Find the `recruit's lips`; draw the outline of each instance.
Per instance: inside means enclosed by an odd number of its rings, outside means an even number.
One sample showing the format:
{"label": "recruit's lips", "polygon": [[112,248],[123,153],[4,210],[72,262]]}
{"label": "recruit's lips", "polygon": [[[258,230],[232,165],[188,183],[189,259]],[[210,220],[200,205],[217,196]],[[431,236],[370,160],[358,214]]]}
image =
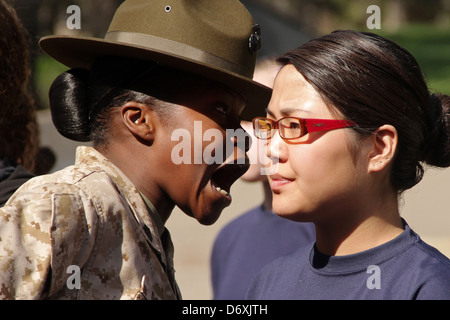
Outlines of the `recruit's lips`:
{"label": "recruit's lips", "polygon": [[270,175],[270,185],[273,192],[280,192],[282,188],[288,185],[296,179],[294,179],[285,177],[279,174],[273,174],[275,175]]}

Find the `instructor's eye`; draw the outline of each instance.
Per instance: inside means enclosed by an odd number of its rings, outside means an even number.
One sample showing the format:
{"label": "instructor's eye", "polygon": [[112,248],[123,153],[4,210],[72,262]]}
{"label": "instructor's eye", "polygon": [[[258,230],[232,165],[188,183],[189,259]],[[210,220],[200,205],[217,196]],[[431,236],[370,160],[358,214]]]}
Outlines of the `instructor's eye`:
{"label": "instructor's eye", "polygon": [[227,114],[230,108],[229,106],[224,104],[220,104],[220,105],[215,106],[215,110],[216,110],[222,114],[225,115]]}

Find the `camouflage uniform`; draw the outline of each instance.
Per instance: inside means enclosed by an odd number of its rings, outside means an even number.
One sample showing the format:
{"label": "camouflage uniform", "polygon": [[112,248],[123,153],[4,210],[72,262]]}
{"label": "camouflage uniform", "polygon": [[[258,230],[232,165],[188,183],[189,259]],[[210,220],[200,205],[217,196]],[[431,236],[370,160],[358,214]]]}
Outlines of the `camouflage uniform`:
{"label": "camouflage uniform", "polygon": [[[168,231],[161,225],[159,229],[153,217],[155,213],[143,199],[136,188],[120,170],[93,148],[78,147],[75,165],[53,174],[32,179],[22,186],[9,200],[6,206],[0,209],[0,299],[176,299],[181,298],[174,276],[173,261],[173,247]],[[78,267],[81,285],[78,289],[72,282],[72,265]]]}

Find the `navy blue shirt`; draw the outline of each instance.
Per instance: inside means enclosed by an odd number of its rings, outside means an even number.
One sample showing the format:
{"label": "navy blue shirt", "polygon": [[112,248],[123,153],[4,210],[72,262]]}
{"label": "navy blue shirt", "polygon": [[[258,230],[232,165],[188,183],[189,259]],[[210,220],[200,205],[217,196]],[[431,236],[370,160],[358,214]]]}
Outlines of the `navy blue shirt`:
{"label": "navy blue shirt", "polygon": [[270,211],[265,210],[261,205],[235,219],[222,229],[215,242],[211,258],[211,271],[214,299],[222,299],[233,300],[244,299],[251,280],[262,267],[277,258],[293,252],[301,246],[315,242],[315,231],[313,223],[298,223],[280,217]]}
{"label": "navy blue shirt", "polygon": [[5,160],[0,160],[0,207],[2,207],[18,188],[23,184],[34,176],[34,175],[20,165],[14,164],[7,159],[3,159]]}
{"label": "navy blue shirt", "polygon": [[330,256],[320,253],[314,245],[303,248],[290,255],[278,259],[267,266],[256,276],[249,289],[246,298],[251,299],[276,300],[281,299],[386,299],[404,300],[417,299],[450,299],[450,260],[434,248],[426,244],[406,224],[404,232],[394,239],[384,244],[366,251],[346,256]]}

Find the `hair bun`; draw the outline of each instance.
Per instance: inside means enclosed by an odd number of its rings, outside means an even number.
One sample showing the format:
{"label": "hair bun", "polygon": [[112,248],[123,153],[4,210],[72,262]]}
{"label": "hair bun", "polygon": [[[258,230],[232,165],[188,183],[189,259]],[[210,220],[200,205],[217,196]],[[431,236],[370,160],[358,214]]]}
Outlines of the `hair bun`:
{"label": "hair bun", "polygon": [[89,75],[89,71],[85,69],[76,68],[67,71],[58,76],[54,81],[50,89],[49,94],[50,107],[53,123],[60,134],[69,139],[82,142],[90,141],[90,132],[89,111],[87,107],[87,82]]}
{"label": "hair bun", "polygon": [[430,165],[444,168],[450,166],[450,143],[449,139],[450,135],[450,96],[439,94],[433,94],[430,96],[431,106],[431,130],[425,142],[424,161]]}

